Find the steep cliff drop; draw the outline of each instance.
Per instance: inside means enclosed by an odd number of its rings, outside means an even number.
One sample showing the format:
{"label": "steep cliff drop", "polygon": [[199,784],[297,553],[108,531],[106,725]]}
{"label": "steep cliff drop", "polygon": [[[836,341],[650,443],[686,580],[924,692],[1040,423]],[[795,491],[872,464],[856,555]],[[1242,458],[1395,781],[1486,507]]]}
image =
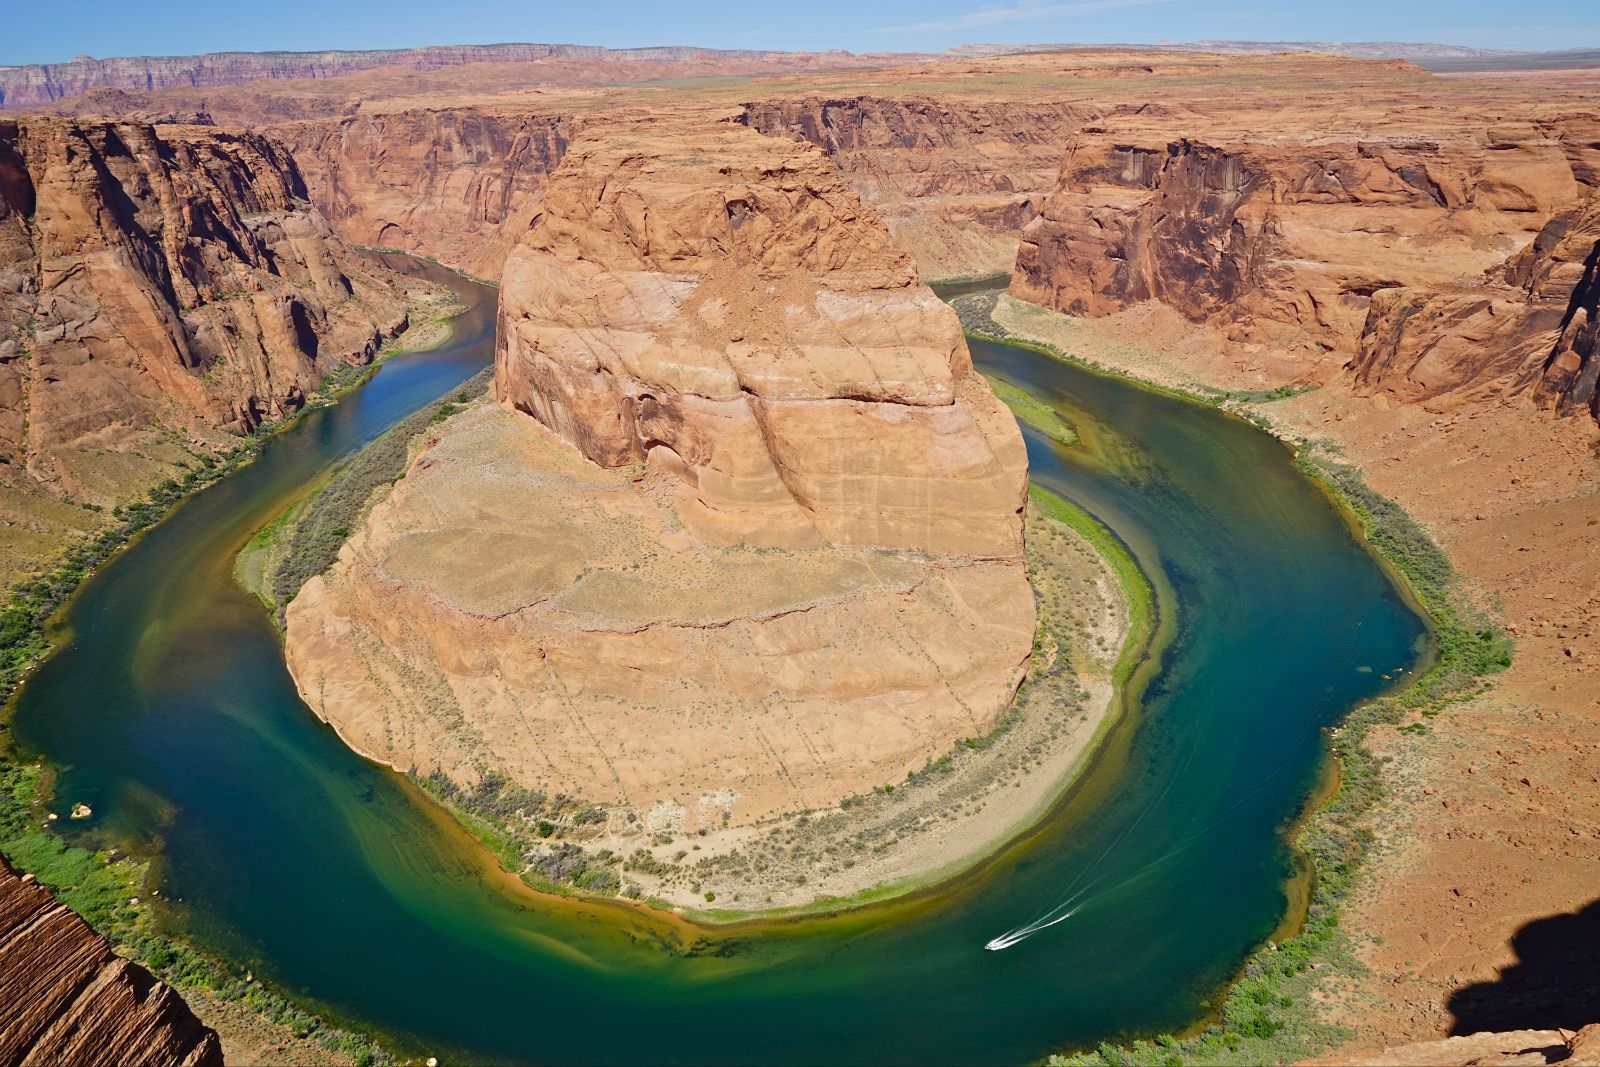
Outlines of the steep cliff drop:
{"label": "steep cliff drop", "polygon": [[408,281],[349,250],[305,198],[304,182],[283,147],[263,136],[210,129],[35,118],[0,122],[0,485],[7,487],[8,529],[37,532],[47,542],[95,522],[69,513],[88,504],[109,511],[238,433],[297,410],[332,369],[371,361],[383,339],[405,326]]}
{"label": "steep cliff drop", "polygon": [[1530,393],[1537,403],[1565,415],[1585,411],[1600,419],[1600,249],[1600,199],[1592,199],[1583,206],[1556,214],[1525,249],[1485,275],[1480,284],[1439,289],[1395,288],[1375,293],[1359,352],[1351,365],[1360,384],[1371,392],[1385,392],[1405,402],[1426,402],[1435,408],[1469,400]]}
{"label": "steep cliff drop", "polygon": [[430,255],[479,277],[497,278],[511,249],[525,232],[540,203],[547,182],[570,141],[589,118],[580,110],[543,106],[408,107],[389,110],[367,103],[359,112],[334,119],[282,124],[272,132],[290,148],[313,200],[343,236],[358,243]]}
{"label": "steep cliff drop", "polygon": [[1040,203],[1053,187],[1064,141],[1100,113],[1088,104],[1051,100],[1010,100],[843,95],[753,101],[744,106],[740,121],[766,134],[806,140],[825,150],[866,203],[884,218],[898,245],[910,254],[924,275],[933,278],[1010,272],[1022,226],[1037,214]]}
{"label": "steep cliff drop", "polygon": [[[390,104],[363,98],[349,113],[279,123],[270,129],[292,152],[315,202],[343,236],[361,243],[424,252],[480,276],[496,277],[539,206],[546,184],[573,137],[605,115],[594,99],[552,94],[547,98],[422,106],[403,99]],[[757,100],[737,109],[681,101],[671,108],[676,124],[699,125],[729,113],[763,134],[809,141],[825,151],[869,208],[881,217],[926,278],[1009,271],[1015,256],[1018,234],[1054,184],[1063,140],[1096,112],[1081,105],[1051,102],[983,102],[855,96],[839,99]],[[262,122],[272,102],[263,99],[258,112],[238,115]],[[622,99],[617,105],[638,109],[639,100]]]}
{"label": "steep cliff drop", "polygon": [[147,970],[114,954],[106,941],[32,879],[20,876],[0,858],[0,1063],[27,1065],[110,1063],[156,1067],[221,1067],[224,1057],[216,1034],[198,1020],[175,991],[154,979]]}
{"label": "steep cliff drop", "polygon": [[364,753],[468,786],[496,774],[535,790],[584,796],[664,831],[715,828],[821,805],[899,778],[963,737],[984,733],[1007,707],[1029,660],[1035,616],[1021,551],[1027,461],[1015,423],[972,368],[957,321],[817,149],[726,125],[666,131],[645,124],[578,138],[552,178],[544,206],[504,272],[495,386],[504,406],[477,406],[447,423],[325,576],[312,579],[287,611],[287,659],[307,702]]}
{"label": "steep cliff drop", "polygon": [[[1023,233],[1011,294],[1074,316],[1106,317],[1150,301],[1215,330],[1239,357],[1262,364],[1271,383],[1329,381],[1361,350],[1366,364],[1382,361],[1366,338],[1369,310],[1385,332],[1434,293],[1460,288],[1460,279],[1495,271],[1554,216],[1571,221],[1595,188],[1600,157],[1591,120],[1577,115],[1535,124],[1478,127],[1461,119],[1425,138],[1424,127],[1356,138],[1152,137],[1154,122],[1143,116],[1103,125],[1069,140],[1059,183]],[[1559,240],[1560,228],[1539,241]]]}

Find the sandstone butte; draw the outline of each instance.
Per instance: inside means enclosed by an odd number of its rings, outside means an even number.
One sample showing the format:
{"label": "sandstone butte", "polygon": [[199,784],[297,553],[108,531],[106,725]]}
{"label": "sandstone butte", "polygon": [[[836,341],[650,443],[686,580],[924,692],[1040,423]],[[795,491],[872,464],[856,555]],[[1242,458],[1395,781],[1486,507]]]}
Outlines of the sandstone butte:
{"label": "sandstone butte", "polygon": [[1035,612],[1021,554],[1027,461],[1015,422],[972,368],[958,322],[818,149],[733,126],[663,129],[650,124],[615,128],[573,142],[502,278],[495,392],[510,411],[482,412],[432,443],[326,576],[312,579],[287,611],[287,660],[308,703],[358,749],[386,762],[471,785],[486,773],[631,809],[656,829],[732,826],[837,800],[903,776],[962,737],[986,732],[1008,705],[1029,661]]}
{"label": "sandstone butte", "polygon": [[146,969],[115,955],[106,941],[29,876],[21,876],[0,858],[0,1063],[23,1065],[109,1063],[155,1067],[219,1067],[224,1061],[216,1033],[201,1023],[172,989],[155,979]]}
{"label": "sandstone butte", "polygon": [[[1404,64],[1305,54],[1242,56],[1105,49],[908,62],[893,69],[795,74],[680,87],[605,86],[573,65],[548,74],[512,63],[88,96],[51,105],[71,117],[186,117],[259,128],[293,156],[310,197],[345,240],[401,246],[494,277],[528,231],[567,152],[592,124],[649,118],[684,126],[731,118],[767,135],[815,144],[930,279],[1016,268],[1003,316],[1098,362],[1172,385],[1263,392],[1284,384],[1320,385],[1303,396],[1257,406],[1285,435],[1326,440],[1425,525],[1517,641],[1516,661],[1489,691],[1431,721],[1429,734],[1376,738],[1389,793],[1372,824],[1383,846],[1342,922],[1371,973],[1348,987],[1320,989],[1323,1018],[1354,1028],[1360,1048],[1394,1047],[1451,1032],[1456,992],[1517,974],[1519,931],[1577,916],[1592,900],[1600,847],[1600,670],[1600,542],[1594,380],[1593,204],[1600,153],[1599,80],[1577,70],[1440,78]],[[482,428],[486,440],[532,450],[529,426],[502,409]],[[1488,1029],[1541,1029],[1536,994]],[[676,517],[683,485],[649,476]],[[424,484],[420,461],[400,491]]]}
{"label": "sandstone butte", "polygon": [[190,460],[267,421],[295,411],[334,367],[370,362],[382,341],[406,325],[407,281],[348,249],[306,197],[303,181],[284,147],[257,133],[27,117],[0,121],[0,484],[6,488],[5,571],[24,568],[10,557],[46,554],[61,532],[99,521],[80,506],[124,503]]}

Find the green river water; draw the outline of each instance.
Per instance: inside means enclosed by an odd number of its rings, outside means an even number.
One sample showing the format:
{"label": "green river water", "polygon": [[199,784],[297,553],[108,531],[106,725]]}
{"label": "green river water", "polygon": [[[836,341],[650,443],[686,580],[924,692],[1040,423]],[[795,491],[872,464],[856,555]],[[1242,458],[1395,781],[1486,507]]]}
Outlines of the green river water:
{"label": "green river water", "polygon": [[1315,788],[1323,762],[1322,730],[1420,658],[1426,628],[1318,488],[1299,475],[1281,444],[1238,419],[1009,346],[972,342],[977,362],[1061,409],[1082,436],[1069,448],[1028,433],[1034,480],[1082,506],[1118,534],[1152,578],[1171,637],[1140,701],[1121,721],[1084,777],[1037,827],[980,869],[921,897],[838,916],[707,931],[638,908],[544,897],[526,891],[401,777],[357,758],[299,701],[266,610],[232,582],[232,558],[249,537],[333,464],[491,360],[494,292],[420,263],[414,267],[458,287],[473,305],[442,349],[393,358],[361,389],[273,438],[253,464],[196,495],[87,582],[60,620],[65,642],[21,690],[12,719],[17,746],[58,768],[58,804],[92,804],[92,825],[70,831],[156,855],[167,926],[406,1053],[486,1063],[1021,1063],[1105,1039],[1181,1029],[1205,1015],[1240,963],[1285,917],[1296,860],[1284,832]]}

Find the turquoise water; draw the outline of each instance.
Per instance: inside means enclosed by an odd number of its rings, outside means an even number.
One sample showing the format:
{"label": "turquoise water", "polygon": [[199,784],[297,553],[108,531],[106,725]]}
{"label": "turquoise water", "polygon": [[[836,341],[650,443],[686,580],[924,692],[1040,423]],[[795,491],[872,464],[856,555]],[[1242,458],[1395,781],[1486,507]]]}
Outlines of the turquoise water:
{"label": "turquoise water", "polygon": [[[1011,347],[973,342],[976,361],[1062,409],[1084,438],[1068,449],[1028,433],[1034,480],[1079,504],[1120,535],[1152,578],[1173,635],[1140,706],[1123,720],[1088,773],[1035,830],[980,870],[925,898],[836,917],[707,932],[632,907],[544,898],[521,889],[401,778],[352,755],[299,701],[265,610],[230,579],[233,554],[321,472],[491,360],[494,293],[419,264],[475,301],[446,347],[391,360],[359,391],[272,439],[254,464],[197,495],[88,582],[62,619],[70,638],[20,693],[13,722],[18,745],[59,767],[59,803],[91,803],[95,825],[77,832],[118,839],[157,856],[168,925],[354,1026],[380,1031],[405,1052],[478,1062],[585,1063],[1021,1063],[1105,1039],[1179,1029],[1203,1016],[1242,960],[1284,917],[1295,860],[1282,835],[1317,783],[1324,728],[1419,657],[1425,628],[1319,490],[1296,472],[1285,448],[1242,421]],[[1037,927],[1003,951],[985,951],[991,940]]]}

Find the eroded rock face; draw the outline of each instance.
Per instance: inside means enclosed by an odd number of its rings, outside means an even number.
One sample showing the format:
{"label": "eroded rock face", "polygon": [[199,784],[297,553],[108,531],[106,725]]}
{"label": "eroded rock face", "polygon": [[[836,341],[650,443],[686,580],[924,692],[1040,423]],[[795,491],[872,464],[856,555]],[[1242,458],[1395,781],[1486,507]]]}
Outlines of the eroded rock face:
{"label": "eroded rock face", "polygon": [[1043,199],[1053,188],[1065,139],[1100,113],[1088,104],[1049,100],[1002,100],[974,101],[923,96],[899,97],[856,95],[755,101],[745,104],[740,121],[766,134],[805,140],[822,148],[868,205],[884,218],[899,245],[911,254],[925,278],[1011,270],[1020,228],[1035,216]]}
{"label": "eroded rock face", "polygon": [[1382,290],[1374,295],[1358,355],[1351,364],[1359,382],[1371,392],[1384,392],[1404,401],[1447,403],[1468,399],[1529,393],[1537,403],[1563,414],[1587,412],[1600,418],[1600,397],[1595,389],[1600,372],[1600,200],[1592,199],[1583,206],[1556,215],[1526,248],[1486,275],[1478,285],[1439,290],[1411,287]]}
{"label": "eroded rock face", "polygon": [[30,119],[0,122],[0,454],[48,481],[52,453],[62,448],[110,443],[129,430],[161,424],[177,428],[196,423],[240,431],[295,410],[332,368],[371,359],[381,340],[404,325],[404,296],[395,276],[349,252],[305,198],[304,187],[286,151],[265,137],[198,128]]}
{"label": "eroded rock face", "polygon": [[319,208],[345,238],[367,245],[422,252],[483,277],[497,278],[511,248],[526,230],[549,178],[583,119],[567,113],[468,107],[455,109],[420,108],[346,116],[334,121],[286,124],[273,130],[289,147]]}
{"label": "eroded rock face", "polygon": [[306,701],[358,749],[393,764],[470,785],[491,772],[535,789],[616,804],[657,830],[716,828],[821,805],[901,778],[963,737],[985,733],[1009,704],[1029,659],[1035,614],[1021,554],[1026,458],[1015,423],[971,367],[958,324],[818,150],[730,125],[669,132],[641,126],[575,140],[552,180],[542,211],[503,274],[496,386],[502,403],[455,416],[325,574],[311,580],[287,609],[287,659]]}
{"label": "eroded rock face", "polygon": [[1576,117],[1564,123],[1455,130],[1450,139],[1396,135],[1368,141],[1325,138],[1238,140],[1175,138],[1165,142],[1119,138],[1115,125],[1089,128],[1069,143],[1058,187],[1023,233],[1012,294],[1070,314],[1102,316],[1154,299],[1195,321],[1218,327],[1233,344],[1298,351],[1304,379],[1328,379],[1359,348],[1374,293],[1399,287],[1435,291],[1498,266],[1555,215],[1573,210],[1592,192],[1599,155],[1588,120]]}
{"label": "eroded rock face", "polygon": [[30,878],[24,879],[0,858],[0,1063],[27,1065],[94,1063],[195,1067],[221,1067],[224,1057],[216,1034],[197,1019],[179,995],[140,966],[114,954],[106,940]]}
{"label": "eroded rock face", "polygon": [[1059,202],[1029,228],[1030,236],[1020,259],[1017,291],[1079,315],[1101,315],[1155,298],[1198,321],[1222,311],[1265,286],[1263,265],[1278,233],[1277,217],[1257,195],[1267,183],[1267,175],[1242,154],[1182,140],[1161,150],[1117,145],[1070,154],[1074,182],[1116,190],[1102,199]]}
{"label": "eroded rock face", "polygon": [[[483,277],[497,277],[510,250],[525,232],[567,144],[586,126],[612,111],[577,93],[514,104],[491,100],[421,106],[283,97],[263,89],[245,100],[215,94],[158,94],[147,101],[103,91],[75,100],[69,107],[99,114],[193,106],[213,109],[223,122],[271,123],[270,134],[290,148],[312,199],[346,240],[427,253]],[[852,187],[881,218],[926,278],[1010,270],[1019,232],[1055,183],[1063,140],[1097,112],[1083,105],[1054,102],[996,102],[855,96],[755,100],[734,109],[690,103],[674,104],[674,120],[688,127],[729,116],[770,136],[807,140],[826,151]]]}
{"label": "eroded rock face", "polygon": [[683,519],[701,537],[779,546],[827,542],[1014,559],[1020,555],[1026,461],[1012,420],[972,369],[957,318],[920,282],[910,261],[816,149],[737,129],[710,128],[683,133],[606,134],[573,144],[528,238],[508,262],[502,283],[495,385],[500,399],[536,417],[596,463],[609,467],[645,462],[678,475],[689,490]]}

